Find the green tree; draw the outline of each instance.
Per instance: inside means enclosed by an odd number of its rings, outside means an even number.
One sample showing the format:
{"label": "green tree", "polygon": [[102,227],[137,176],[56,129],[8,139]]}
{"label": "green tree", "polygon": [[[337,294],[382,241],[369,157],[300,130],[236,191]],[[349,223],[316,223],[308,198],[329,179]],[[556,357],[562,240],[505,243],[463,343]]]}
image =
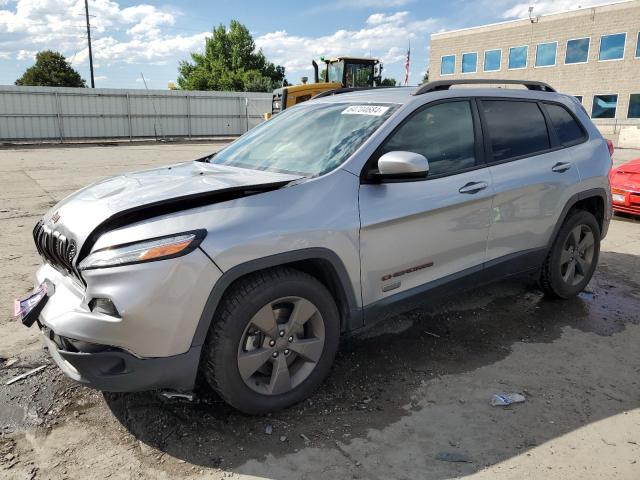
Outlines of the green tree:
{"label": "green tree", "polygon": [[179,66],[178,84],[181,89],[190,90],[251,91],[270,91],[281,86],[285,81],[285,69],[268,61],[262,51],[256,51],[256,47],[252,37],[247,28],[237,20],[232,20],[228,29],[223,25],[214,28],[212,36],[205,39],[204,53],[191,53],[192,62],[182,61]]}
{"label": "green tree", "polygon": [[35,64],[27,69],[22,76],[15,81],[15,85],[30,86],[76,87],[86,87],[85,81],[75,69],[70,64],[61,53],[49,50],[37,53]]}
{"label": "green tree", "polygon": [[380,82],[380,86],[386,86],[391,87],[396,86],[396,80],[392,78],[385,78]]}
{"label": "green tree", "polygon": [[423,77],[422,82],[423,83],[428,83],[429,81],[429,70],[427,69]]}

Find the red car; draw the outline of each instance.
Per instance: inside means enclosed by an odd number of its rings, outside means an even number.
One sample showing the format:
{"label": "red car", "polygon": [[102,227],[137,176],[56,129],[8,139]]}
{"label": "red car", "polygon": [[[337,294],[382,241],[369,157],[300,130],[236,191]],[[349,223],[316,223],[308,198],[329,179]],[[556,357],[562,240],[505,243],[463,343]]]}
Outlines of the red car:
{"label": "red car", "polygon": [[623,212],[640,216],[640,157],[622,165],[612,169],[610,173],[610,179],[614,212]]}

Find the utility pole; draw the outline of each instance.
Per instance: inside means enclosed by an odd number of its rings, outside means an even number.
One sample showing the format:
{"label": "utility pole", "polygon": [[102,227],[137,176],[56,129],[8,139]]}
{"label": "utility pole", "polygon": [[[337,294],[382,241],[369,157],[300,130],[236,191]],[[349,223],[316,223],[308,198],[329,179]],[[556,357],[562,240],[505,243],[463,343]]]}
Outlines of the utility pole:
{"label": "utility pole", "polygon": [[92,52],[91,39],[91,35],[89,15],[88,0],[85,0],[85,12],[86,20],[87,34],[88,42],[89,62],[90,66],[91,84],[91,88],[95,88],[94,74],[93,63]]}

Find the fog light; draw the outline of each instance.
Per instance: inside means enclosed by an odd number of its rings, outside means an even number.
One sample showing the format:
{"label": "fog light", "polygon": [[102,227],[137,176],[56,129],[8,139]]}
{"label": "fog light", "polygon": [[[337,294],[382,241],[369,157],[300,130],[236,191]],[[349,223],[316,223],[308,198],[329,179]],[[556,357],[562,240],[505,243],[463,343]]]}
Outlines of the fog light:
{"label": "fog light", "polygon": [[120,317],[120,314],[111,300],[106,298],[93,298],[88,305],[91,311],[95,313],[99,313],[115,317]]}

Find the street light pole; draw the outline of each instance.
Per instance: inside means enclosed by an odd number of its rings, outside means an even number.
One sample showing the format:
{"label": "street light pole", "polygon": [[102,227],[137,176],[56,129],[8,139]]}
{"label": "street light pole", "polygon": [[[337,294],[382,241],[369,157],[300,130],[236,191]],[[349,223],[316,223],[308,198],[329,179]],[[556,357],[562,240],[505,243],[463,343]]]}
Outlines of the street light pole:
{"label": "street light pole", "polygon": [[90,66],[91,84],[91,88],[95,88],[94,72],[93,65],[91,38],[90,24],[89,17],[88,0],[85,0],[85,8],[86,22],[87,32],[88,44],[89,60]]}

